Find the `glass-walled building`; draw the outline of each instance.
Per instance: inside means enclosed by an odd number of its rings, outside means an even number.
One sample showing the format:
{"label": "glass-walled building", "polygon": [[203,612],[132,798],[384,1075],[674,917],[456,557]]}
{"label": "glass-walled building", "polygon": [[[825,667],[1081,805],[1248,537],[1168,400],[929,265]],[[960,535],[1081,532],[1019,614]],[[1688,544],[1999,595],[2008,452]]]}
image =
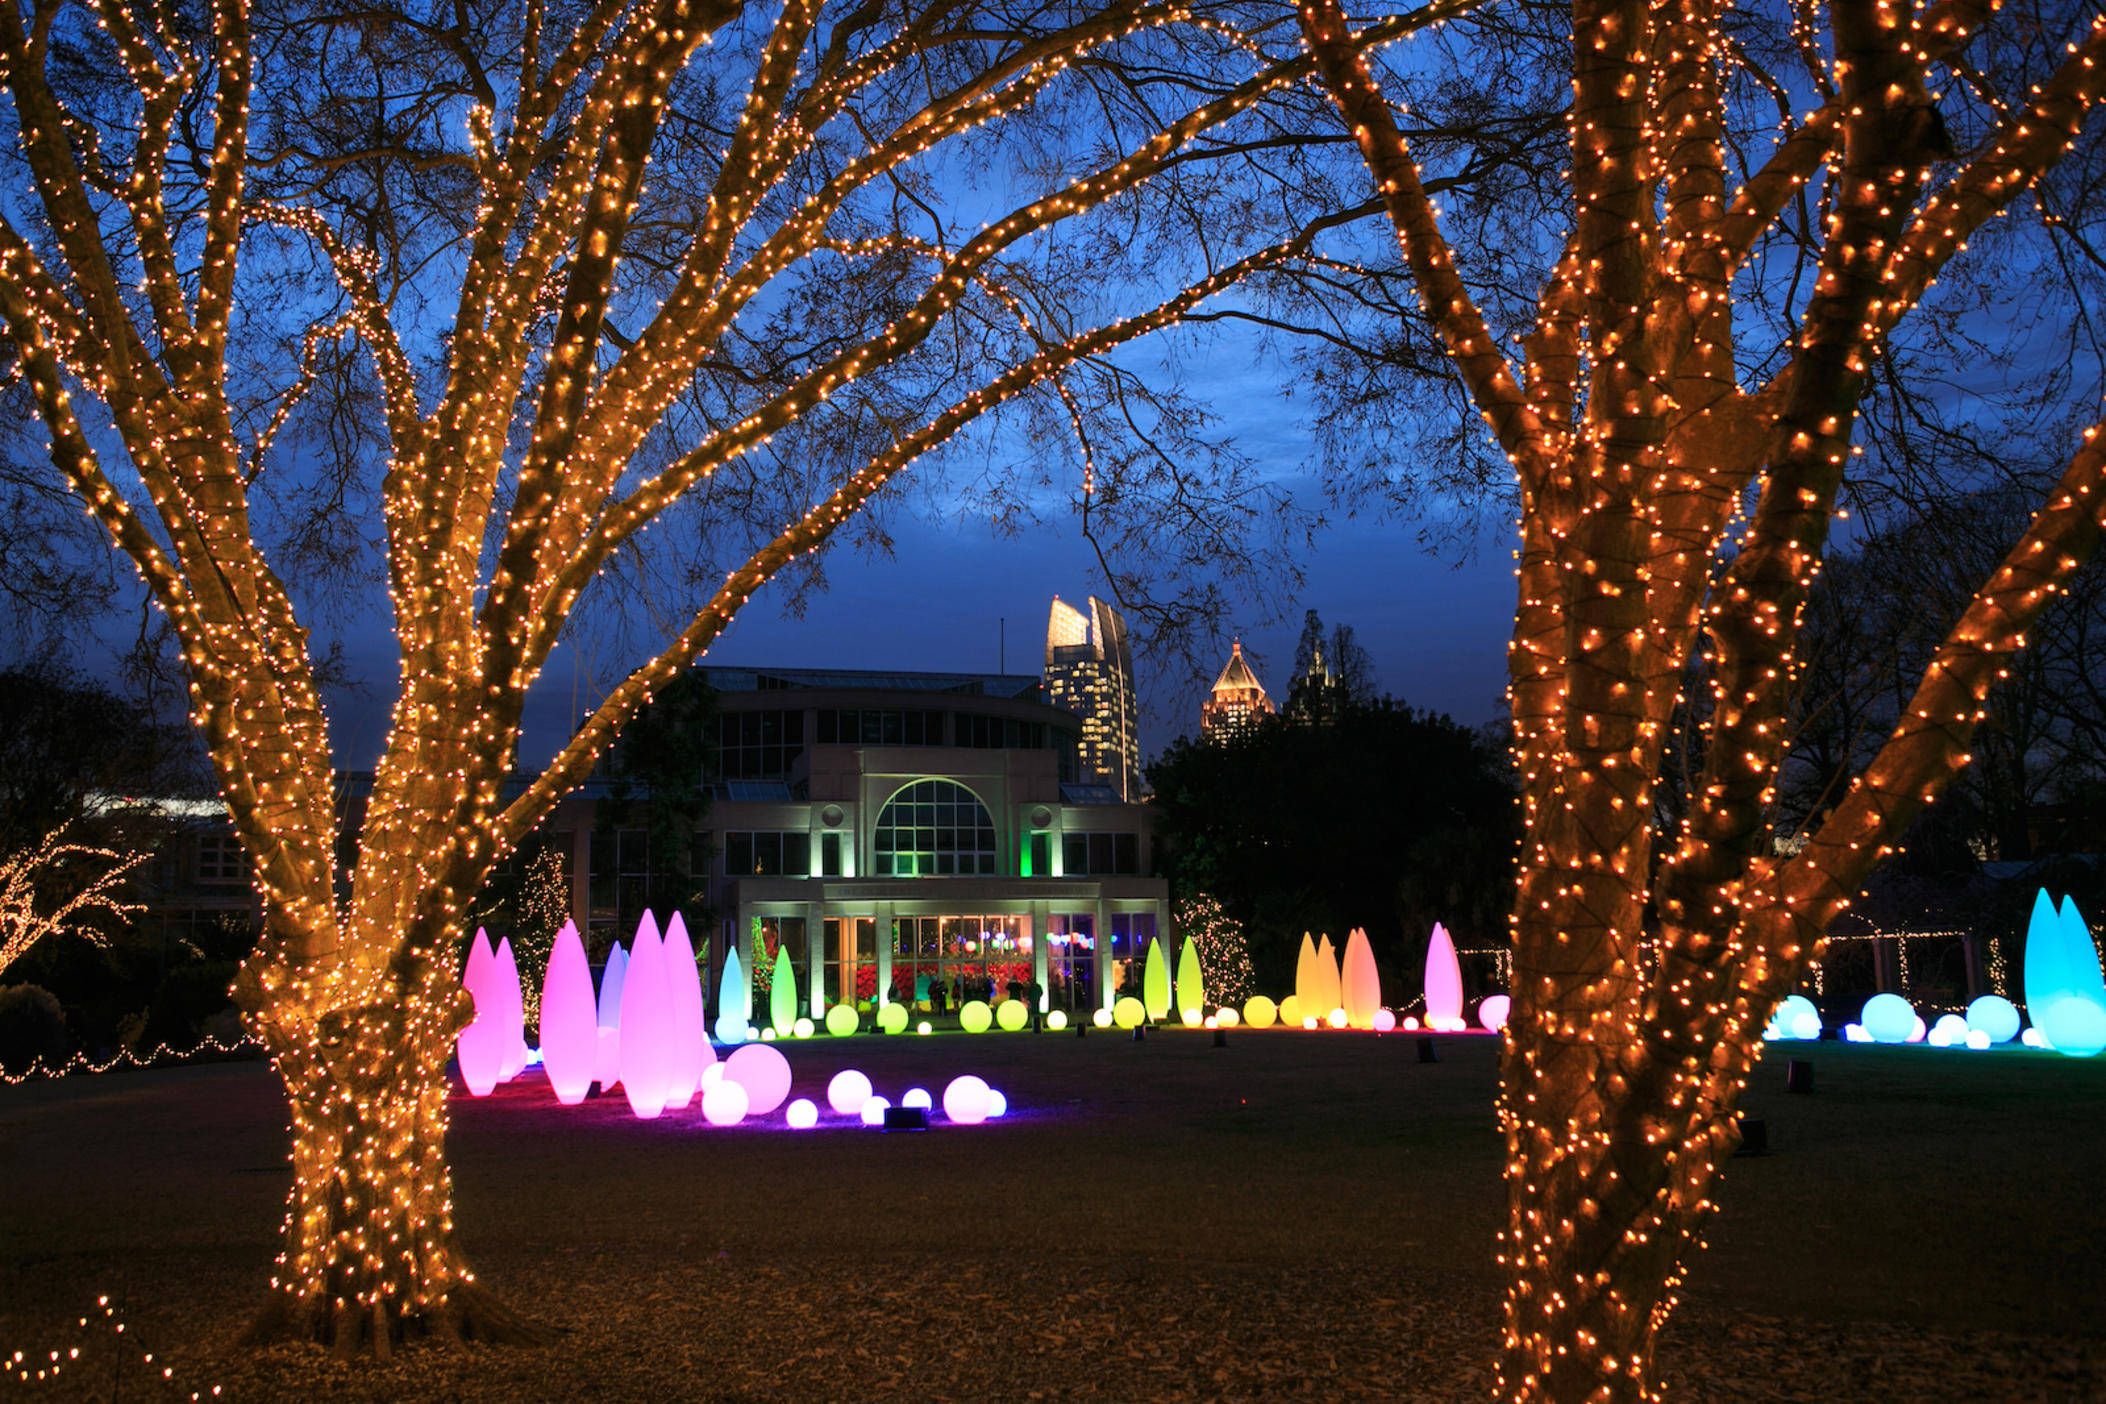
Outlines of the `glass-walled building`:
{"label": "glass-walled building", "polygon": [[787,946],[799,981],[799,1005],[816,1017],[836,1001],[905,1002],[940,1010],[976,996],[996,1002],[1037,989],[1042,1010],[1107,1008],[1156,937],[1169,937],[1167,883],[1155,876],[1147,810],[1078,768],[1083,719],[1045,702],[1037,676],[705,668],[700,670],[719,694],[718,777],[709,819],[715,855],[708,878],[711,903],[722,918],[710,961],[720,971],[727,950],[741,947],[760,984],[771,981],[776,951]]}

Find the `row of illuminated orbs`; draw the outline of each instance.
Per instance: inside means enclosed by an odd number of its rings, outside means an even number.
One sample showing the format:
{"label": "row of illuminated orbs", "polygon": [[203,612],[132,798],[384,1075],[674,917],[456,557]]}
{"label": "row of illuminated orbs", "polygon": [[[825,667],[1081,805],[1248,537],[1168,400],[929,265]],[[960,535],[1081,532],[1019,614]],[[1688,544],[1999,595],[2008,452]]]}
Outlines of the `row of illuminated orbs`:
{"label": "row of illuminated orbs", "polygon": [[[1903,995],[1878,993],[1865,1002],[1858,1020],[1842,1030],[1847,1041],[1889,1043],[1925,1042],[1931,1046],[1982,1049],[2018,1040],[2028,1046],[2052,1049],[2071,1057],[2089,1058],[2106,1049],[2106,978],[2095,943],[2073,900],[2066,896],[2058,909],[2043,888],[2037,894],[2028,930],[2024,970],[2025,995],[2033,1025],[2022,1029],[2019,1008],[2000,995],[1985,995],[1971,1002],[1964,1015],[1947,1013],[1928,1025]],[[1822,1032],[1821,1016],[1809,999],[1794,994],[1780,1004],[1764,1034],[1769,1039],[1816,1039]]]}

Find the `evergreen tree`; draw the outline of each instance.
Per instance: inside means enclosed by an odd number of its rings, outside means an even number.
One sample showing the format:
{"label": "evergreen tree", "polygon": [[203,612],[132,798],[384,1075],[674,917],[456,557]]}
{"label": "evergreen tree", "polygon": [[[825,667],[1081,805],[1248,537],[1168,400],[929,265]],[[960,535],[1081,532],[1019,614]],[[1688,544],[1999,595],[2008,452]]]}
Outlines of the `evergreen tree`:
{"label": "evergreen tree", "polygon": [[1254,974],[1244,928],[1209,895],[1197,892],[1177,905],[1176,914],[1177,929],[1194,945],[1201,969],[1201,977],[1210,1003],[1222,1006],[1239,1006],[1253,992]]}

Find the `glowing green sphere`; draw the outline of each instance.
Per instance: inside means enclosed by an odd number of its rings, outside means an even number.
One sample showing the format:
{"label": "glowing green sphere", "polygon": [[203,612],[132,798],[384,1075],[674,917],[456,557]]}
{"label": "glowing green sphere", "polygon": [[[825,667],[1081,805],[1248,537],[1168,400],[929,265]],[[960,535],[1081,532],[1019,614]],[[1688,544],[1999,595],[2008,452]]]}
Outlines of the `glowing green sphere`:
{"label": "glowing green sphere", "polygon": [[1146,1009],[1140,1000],[1129,995],[1117,1000],[1113,1012],[1113,1019],[1121,1029],[1131,1029],[1141,1024],[1146,1019]]}
{"label": "glowing green sphere", "polygon": [[1046,1020],[1046,1027],[1050,1030],[1056,1032],[1064,1031],[1068,1025],[1068,1018],[1065,1011],[1055,1009],[1048,1014]]}
{"label": "glowing green sphere", "polygon": [[876,1019],[880,1030],[887,1034],[899,1034],[905,1032],[909,1022],[909,1015],[906,1006],[902,1004],[887,1004],[880,1009]]}
{"label": "glowing green sphere", "polygon": [[968,1033],[983,1033],[991,1026],[993,1015],[987,1003],[979,1000],[971,1000],[962,1005],[959,1011],[960,1026]]}
{"label": "glowing green sphere", "polygon": [[1278,1016],[1277,1006],[1271,998],[1261,995],[1255,995],[1246,1001],[1242,1014],[1243,1022],[1256,1029],[1270,1028]]}
{"label": "glowing green sphere", "polygon": [[856,1033],[860,1023],[855,1007],[847,1004],[837,1004],[828,1009],[825,1018],[825,1025],[829,1034],[836,1036],[846,1036]]}
{"label": "glowing green sphere", "polygon": [[1028,1019],[1028,1012],[1025,1001],[1018,999],[1004,1001],[995,1012],[996,1023],[1005,1031],[1017,1031],[1024,1028]]}

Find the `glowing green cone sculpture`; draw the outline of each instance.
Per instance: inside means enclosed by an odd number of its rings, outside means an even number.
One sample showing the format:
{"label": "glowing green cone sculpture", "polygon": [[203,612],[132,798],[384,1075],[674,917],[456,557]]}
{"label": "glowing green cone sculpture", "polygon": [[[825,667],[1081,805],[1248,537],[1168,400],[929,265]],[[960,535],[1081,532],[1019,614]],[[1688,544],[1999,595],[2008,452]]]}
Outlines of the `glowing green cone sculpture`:
{"label": "glowing green cone sculpture", "polygon": [[1176,982],[1177,1003],[1180,1013],[1203,1013],[1205,1001],[1205,990],[1196,946],[1193,940],[1187,938],[1179,960]]}
{"label": "glowing green cone sculpture", "polygon": [[795,1024],[797,996],[795,971],[786,945],[780,946],[777,953],[770,993],[770,1021],[778,1037],[787,1036]]}
{"label": "glowing green cone sculpture", "polygon": [[1145,1007],[1151,1020],[1162,1020],[1168,1016],[1171,1002],[1168,963],[1164,955],[1161,941],[1153,941],[1150,946],[1145,969],[1143,994]]}

